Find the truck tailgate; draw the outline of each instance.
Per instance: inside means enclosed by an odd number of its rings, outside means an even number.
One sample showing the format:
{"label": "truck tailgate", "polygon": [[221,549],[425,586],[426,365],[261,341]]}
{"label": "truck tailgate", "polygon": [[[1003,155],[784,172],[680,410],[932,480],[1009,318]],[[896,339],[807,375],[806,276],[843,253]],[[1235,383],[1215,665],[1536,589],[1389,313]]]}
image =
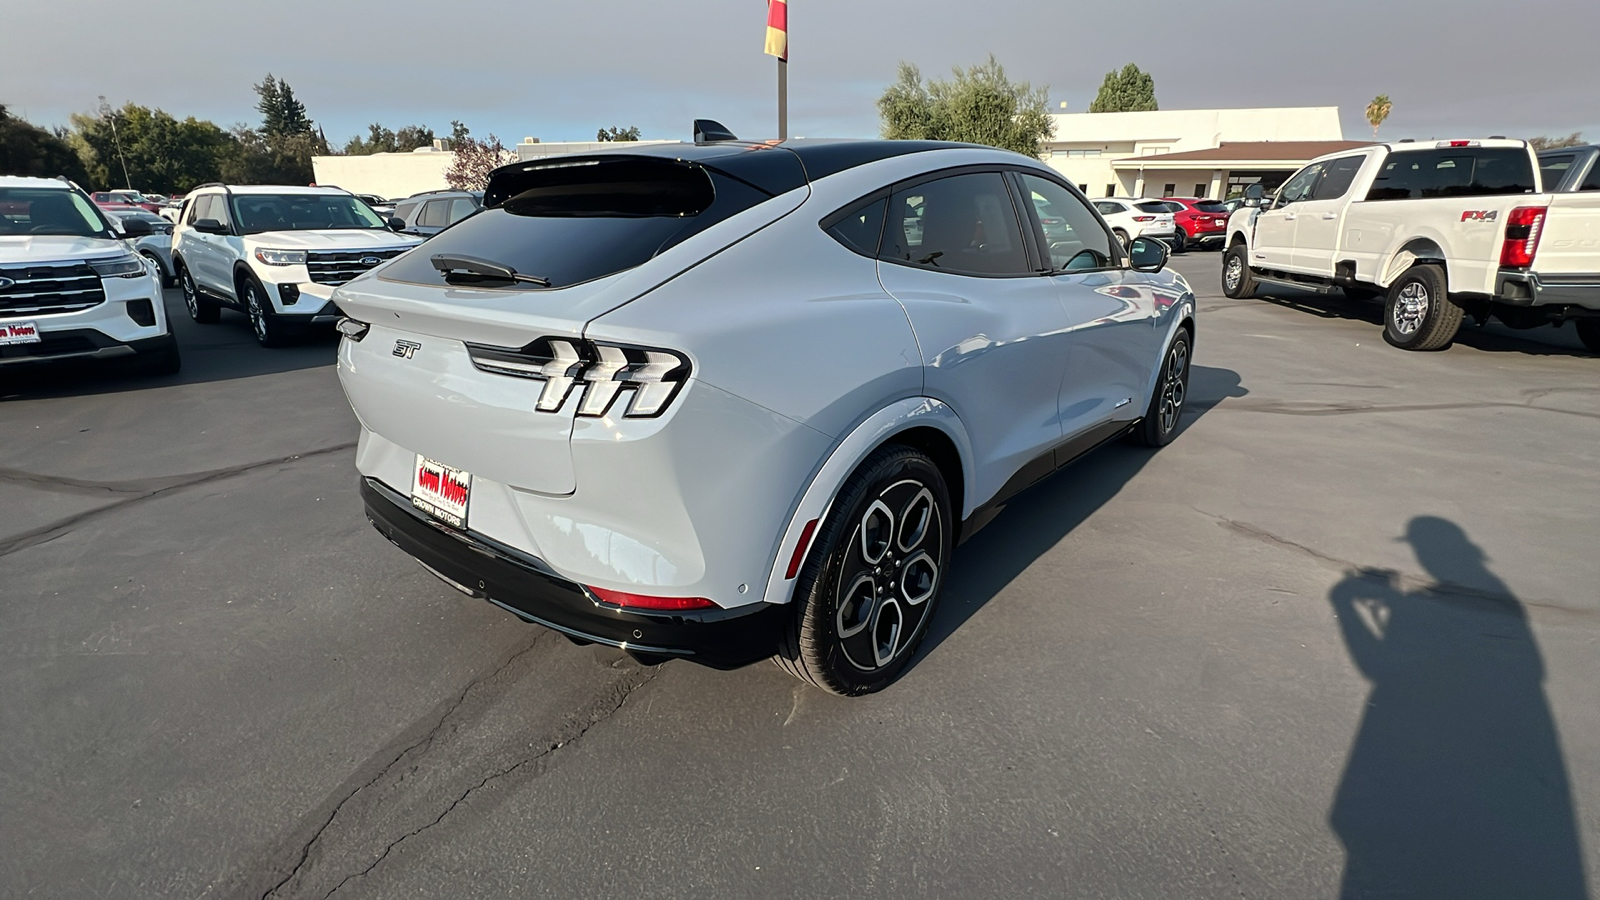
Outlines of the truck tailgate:
{"label": "truck tailgate", "polygon": [[1556,193],[1551,199],[1531,268],[1539,274],[1587,274],[1600,273],[1600,191]]}

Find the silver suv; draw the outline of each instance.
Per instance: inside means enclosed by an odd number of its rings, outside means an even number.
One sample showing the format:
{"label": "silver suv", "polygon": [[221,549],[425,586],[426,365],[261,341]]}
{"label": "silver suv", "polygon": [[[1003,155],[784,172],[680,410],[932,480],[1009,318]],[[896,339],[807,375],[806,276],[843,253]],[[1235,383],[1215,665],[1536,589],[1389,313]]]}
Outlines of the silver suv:
{"label": "silver suv", "polygon": [[634,148],[511,164],[492,174],[483,211],[445,230],[421,249],[340,288],[339,376],[362,425],[357,461],[368,517],[384,535],[454,587],[577,639],[727,667],[774,655],[790,673],[830,691],[855,695],[883,688],[910,662],[936,608],[954,545],[987,522],[1012,495],[1100,444],[1123,435],[1159,447],[1176,435],[1187,389],[1196,303],[1158,240],[1135,238],[1127,251],[1080,193],[1037,160],[989,148],[915,141],[721,142]]}
{"label": "silver suv", "polygon": [[273,186],[232,186],[214,184],[201,186],[188,194],[172,239],[173,264],[191,317],[198,323],[217,323],[223,305],[244,312],[262,346],[279,345],[295,332],[315,325],[333,326],[340,312],[329,300],[334,288],[421,243],[418,238],[397,234],[369,206],[348,192],[337,188]]}

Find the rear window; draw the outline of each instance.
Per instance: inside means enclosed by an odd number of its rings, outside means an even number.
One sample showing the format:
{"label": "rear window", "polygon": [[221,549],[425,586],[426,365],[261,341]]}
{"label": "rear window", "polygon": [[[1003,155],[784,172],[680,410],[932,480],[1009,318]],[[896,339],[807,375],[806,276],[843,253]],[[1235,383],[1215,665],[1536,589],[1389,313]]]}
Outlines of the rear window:
{"label": "rear window", "polygon": [[1194,205],[1197,210],[1208,213],[1224,213],[1228,211],[1227,206],[1222,202],[1210,200],[1203,200],[1198,202]]}
{"label": "rear window", "polygon": [[1137,208],[1144,212],[1160,214],[1164,214],[1173,212],[1176,205],[1160,201],[1150,201],[1136,204]]}
{"label": "rear window", "polygon": [[773,195],[705,166],[664,158],[618,156],[604,159],[564,161],[495,175],[486,208],[429,240],[423,252],[407,254],[383,270],[385,279],[443,286],[443,275],[432,266],[432,255],[447,253],[484,258],[523,274],[542,277],[558,288],[596,279],[635,267],[720,221],[767,200]]}
{"label": "rear window", "polygon": [[1558,189],[1562,180],[1576,160],[1576,154],[1561,154],[1557,155],[1539,157],[1541,180],[1544,190],[1553,191]]}
{"label": "rear window", "polygon": [[1600,161],[1596,161],[1585,179],[1578,190],[1583,191],[1600,191]]}
{"label": "rear window", "polygon": [[1441,148],[1432,150],[1395,152],[1385,161],[1367,196],[1368,200],[1417,199],[1530,193],[1534,190],[1534,172],[1527,151],[1520,148]]}

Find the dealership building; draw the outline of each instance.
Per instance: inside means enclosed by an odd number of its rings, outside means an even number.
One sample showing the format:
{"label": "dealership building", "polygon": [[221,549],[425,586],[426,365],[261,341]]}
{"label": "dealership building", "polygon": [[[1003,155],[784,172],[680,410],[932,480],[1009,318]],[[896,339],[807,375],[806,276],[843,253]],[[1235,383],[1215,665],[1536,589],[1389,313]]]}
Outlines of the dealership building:
{"label": "dealership building", "polygon": [[1044,161],[1091,197],[1114,196],[1150,197],[1177,196],[1223,199],[1240,194],[1247,185],[1260,182],[1271,191],[1312,158],[1367,143],[1344,140],[1337,107],[1186,110],[1108,113],[1077,113],[1052,115],[1056,131],[1043,153]]}

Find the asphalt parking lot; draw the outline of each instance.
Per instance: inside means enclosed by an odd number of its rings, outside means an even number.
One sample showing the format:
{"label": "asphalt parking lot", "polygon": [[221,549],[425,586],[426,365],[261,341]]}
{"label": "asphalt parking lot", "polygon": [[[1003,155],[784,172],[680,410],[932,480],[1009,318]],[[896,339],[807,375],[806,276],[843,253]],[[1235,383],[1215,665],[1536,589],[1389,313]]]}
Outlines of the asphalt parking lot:
{"label": "asphalt parking lot", "polygon": [[1187,431],[1160,453],[1112,445],[1022,497],[960,551],[920,661],[886,693],[848,701],[805,688],[769,664],[723,673],[680,662],[646,668],[614,650],[577,646],[440,584],[367,526],[355,490],[355,422],[335,379],[333,337],[263,351],[236,314],[196,327],[169,291],[186,365],[177,378],[136,381],[73,368],[9,378],[0,391],[0,895],[47,897],[831,897],[1586,897],[1600,888],[1600,367],[1570,331],[1471,329],[1443,353],[1404,353],[1383,343],[1376,309],[1312,293],[1237,302],[1220,297],[1216,252],[1178,257],[1201,301]]}

